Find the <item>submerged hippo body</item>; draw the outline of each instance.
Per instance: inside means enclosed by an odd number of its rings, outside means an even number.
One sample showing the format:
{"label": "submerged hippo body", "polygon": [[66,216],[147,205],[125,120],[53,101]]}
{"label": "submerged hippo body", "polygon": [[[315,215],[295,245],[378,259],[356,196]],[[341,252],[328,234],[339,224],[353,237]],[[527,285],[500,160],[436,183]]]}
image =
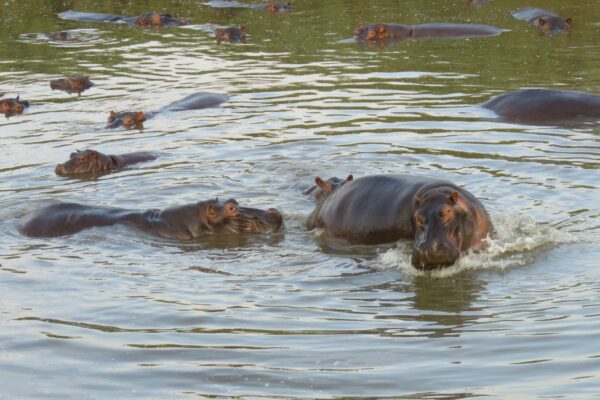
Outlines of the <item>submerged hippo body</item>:
{"label": "submerged hippo body", "polygon": [[563,31],[570,31],[572,26],[572,18],[567,18],[565,19],[550,11],[536,8],[526,8],[517,11],[512,14],[516,19],[528,21],[532,22],[542,33],[555,33]]}
{"label": "submerged hippo body", "polygon": [[237,1],[221,0],[213,0],[203,4],[213,7],[218,8],[244,8],[257,9],[266,11],[270,13],[277,13],[295,10],[291,2],[285,3],[277,3],[273,2],[263,3],[245,3]]}
{"label": "submerged hippo body", "polygon": [[161,210],[153,209],[145,211],[138,211],[115,208],[94,207],[73,203],[60,203],[48,206],[26,217],[21,228],[23,234],[33,237],[53,237],[73,234],[88,228],[124,224],[129,224],[145,232],[175,240],[190,240],[211,234],[228,233],[232,234],[255,233],[273,233],[282,227],[282,216],[276,209],[270,209],[266,211],[253,208],[239,207],[235,200],[231,199],[225,202],[214,200],[202,201],[197,203],[171,207]]}
{"label": "submerged hippo body", "polygon": [[461,38],[485,36],[493,36],[501,34],[505,30],[489,25],[465,24],[435,23],[416,25],[392,24],[383,23],[373,24],[368,24],[361,23],[355,32],[355,38],[359,41],[368,41],[391,42],[409,39],[430,38]]}
{"label": "submerged hippo body", "polygon": [[173,112],[202,109],[216,107],[229,99],[229,96],[225,94],[202,92],[198,92],[185,97],[170,104],[156,111],[146,112],[130,112],[116,113],[111,110],[106,128],[116,128],[123,125],[126,128],[134,127],[143,128],[142,123],[161,112]]}
{"label": "submerged hippo body", "polygon": [[50,87],[54,90],[61,90],[66,92],[70,94],[73,93],[78,93],[79,95],[86,90],[94,86],[94,82],[90,81],[89,76],[80,77],[76,76],[72,76],[71,78],[63,78],[50,81]]}
{"label": "submerged hippo body", "polygon": [[500,117],[508,121],[541,123],[565,121],[580,118],[600,118],[600,95],[589,94],[584,92],[546,89],[527,89],[496,96],[481,106],[493,111]]}
{"label": "submerged hippo body", "polygon": [[56,166],[55,173],[60,176],[77,177],[95,177],[125,168],[128,165],[141,162],[153,160],[157,158],[155,154],[147,152],[137,152],[118,155],[107,155],[92,149],[81,151],[77,151],[70,154],[69,160]]}
{"label": "submerged hippo body", "polygon": [[58,14],[58,18],[83,22],[101,22],[124,23],[131,25],[144,26],[176,26],[187,25],[191,23],[190,21],[173,18],[171,14],[165,13],[148,12],[140,16],[133,17],[115,16],[117,15],[98,13],[92,13],[69,10]]}
{"label": "submerged hippo body", "polygon": [[[8,98],[0,99],[0,109],[0,113],[8,117],[14,115],[22,114],[24,112],[25,108],[29,107],[29,102],[20,100],[19,95],[15,98]],[[5,94],[0,93],[0,98]]]}
{"label": "submerged hippo body", "polygon": [[356,179],[341,186],[322,201],[310,215],[307,222],[307,229],[322,228],[329,234],[356,244],[377,244],[393,242],[402,239],[415,239],[411,263],[418,268],[430,268],[452,264],[466,250],[483,248],[486,244],[485,239],[494,231],[484,206],[469,192],[449,182],[436,179],[403,175],[375,175]]}

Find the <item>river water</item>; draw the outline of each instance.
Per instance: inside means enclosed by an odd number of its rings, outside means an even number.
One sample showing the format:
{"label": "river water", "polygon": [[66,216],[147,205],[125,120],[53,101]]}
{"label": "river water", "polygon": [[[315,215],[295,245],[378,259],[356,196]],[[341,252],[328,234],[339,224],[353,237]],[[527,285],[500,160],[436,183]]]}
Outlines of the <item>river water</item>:
{"label": "river water", "polygon": [[[0,121],[0,387],[7,398],[413,398],[591,398],[600,395],[600,266],[599,125],[539,126],[503,123],[478,105],[494,95],[527,87],[565,88],[600,93],[600,5],[595,0],[530,2],[574,18],[573,33],[542,37],[530,23],[515,20],[509,13],[523,6],[523,1],[494,1],[479,7],[467,7],[462,0],[365,1],[353,0],[296,0],[296,12],[271,15],[258,10],[214,8],[197,1],[4,1],[0,13],[0,92],[30,100],[32,106],[23,114]],[[498,234],[487,251],[468,255],[450,268],[428,275],[410,267],[410,242],[369,248],[332,245],[303,225],[314,204],[302,193],[317,176],[355,177],[380,173],[410,173],[452,180],[478,196],[490,212]],[[122,226],[88,230],[72,236],[48,239],[27,238],[19,233],[20,220],[26,214],[52,202],[67,201],[138,209],[159,208],[217,197],[237,199],[242,206],[277,207],[284,215],[285,231],[268,237],[210,238],[191,243],[163,240]],[[509,30],[500,36],[473,39],[408,41],[384,48],[357,45],[350,37],[360,22],[464,22],[492,24]],[[74,150],[89,147],[111,155],[134,151],[158,151],[159,159],[93,180],[59,178],[53,168]],[[104,129],[109,110],[153,110],[199,90],[229,94],[232,98],[220,108],[157,115],[140,130]],[[154,9],[194,20],[193,26],[155,30],[112,24],[61,21],[55,14],[68,9],[133,16]],[[49,80],[74,74],[88,74],[97,85],[80,96],[50,90]],[[211,32],[215,25],[245,25],[249,33],[247,44],[217,44]],[[74,39],[64,44],[47,40],[44,34],[67,29]]]}

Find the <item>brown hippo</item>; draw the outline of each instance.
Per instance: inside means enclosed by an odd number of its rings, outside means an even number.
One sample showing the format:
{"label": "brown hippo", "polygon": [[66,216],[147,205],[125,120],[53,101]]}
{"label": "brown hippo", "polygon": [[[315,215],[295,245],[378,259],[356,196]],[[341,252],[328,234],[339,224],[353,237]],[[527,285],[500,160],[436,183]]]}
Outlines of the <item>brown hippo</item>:
{"label": "brown hippo", "polygon": [[[29,107],[29,101],[21,101],[19,95],[15,98],[8,98],[0,100],[0,113],[4,114],[8,117],[9,116],[21,114],[23,113],[25,108]],[[0,96],[1,97],[3,96],[3,92]]]}
{"label": "brown hippo", "polygon": [[557,122],[582,118],[600,118],[600,95],[591,94],[575,91],[544,89],[527,89],[518,91],[506,93],[493,98],[482,105],[482,107],[492,110],[499,116],[507,121],[540,123]]}
{"label": "brown hippo", "polygon": [[335,177],[330,178],[325,181],[322,178],[318,177],[315,180],[315,186],[312,186],[303,193],[306,195],[312,195],[312,196],[318,204],[323,201],[332,193],[343,185],[353,180],[353,175],[349,175],[345,180]]}
{"label": "brown hippo", "polygon": [[89,76],[80,77],[75,75],[70,78],[63,78],[50,81],[50,87],[54,90],[61,90],[65,91],[70,94],[73,93],[78,93],[78,95],[95,85],[91,80],[90,82]]}
{"label": "brown hippo", "polygon": [[266,11],[270,13],[277,13],[295,10],[291,2],[285,3],[277,3],[273,2],[263,3],[245,3],[237,1],[221,0],[213,0],[203,4],[213,7],[218,8],[246,8],[257,9]]}
{"label": "brown hippo", "polygon": [[392,24],[385,23],[367,24],[361,22],[355,32],[355,40],[362,42],[370,42],[374,41],[383,42],[391,42],[409,39],[428,38],[461,38],[483,36],[493,36],[501,34],[504,30],[491,25],[463,24],[435,23],[416,25]]}
{"label": "brown hippo", "polygon": [[447,181],[436,179],[406,175],[375,175],[355,179],[341,186],[324,199],[309,216],[306,224],[308,229],[321,228],[334,237],[340,238],[355,244],[377,244],[393,242],[402,239],[414,239],[412,265],[418,268],[427,269],[454,264],[462,252],[471,249],[476,250],[484,248],[487,243],[485,239],[493,233],[493,226],[483,205],[469,192]]}
{"label": "brown hippo", "polygon": [[216,200],[201,201],[196,203],[170,207],[163,210],[153,209],[145,211],[138,211],[116,208],[93,207],[74,203],[61,203],[50,205],[25,217],[21,229],[23,234],[34,237],[53,237],[73,234],[88,228],[121,224],[130,224],[143,231],[167,238],[179,240],[192,240],[206,235],[224,233],[234,234],[255,233],[273,233],[280,229],[283,222],[281,214],[275,209],[264,210],[239,206],[236,200],[231,199],[224,202]]}
{"label": "brown hippo", "polygon": [[59,41],[66,41],[70,40],[71,37],[69,33],[68,32],[60,31],[61,32],[57,32],[47,35],[47,36],[50,40]]}
{"label": "brown hippo", "polygon": [[525,8],[515,12],[512,14],[516,19],[528,21],[532,22],[542,33],[549,34],[564,31],[570,31],[572,27],[572,19],[568,18],[564,19],[558,15],[550,11],[536,8]]}
{"label": "brown hippo", "polygon": [[192,110],[216,107],[229,99],[229,96],[225,94],[202,92],[198,92],[176,101],[156,111],[146,112],[130,112],[116,113],[111,110],[106,128],[115,128],[121,126],[128,128],[135,127],[139,129],[143,129],[143,122],[161,112],[171,111],[175,112],[180,111]]}
{"label": "brown hippo", "polygon": [[122,169],[128,165],[141,162],[153,160],[157,158],[155,154],[148,152],[137,152],[118,155],[107,155],[92,149],[81,151],[78,150],[70,155],[69,160],[56,166],[55,173],[60,176],[79,177],[94,177],[114,171]]}
{"label": "brown hippo", "polygon": [[228,42],[246,42],[247,32],[245,26],[238,27],[217,27],[215,30],[215,36],[218,43],[223,41]]}
{"label": "brown hippo", "polygon": [[57,14],[60,19],[71,20],[85,22],[102,22],[125,23],[130,25],[145,26],[161,26],[165,27],[170,26],[175,26],[188,25],[192,21],[173,18],[171,14],[167,13],[148,12],[136,17],[126,17],[109,14],[81,12],[70,10]]}

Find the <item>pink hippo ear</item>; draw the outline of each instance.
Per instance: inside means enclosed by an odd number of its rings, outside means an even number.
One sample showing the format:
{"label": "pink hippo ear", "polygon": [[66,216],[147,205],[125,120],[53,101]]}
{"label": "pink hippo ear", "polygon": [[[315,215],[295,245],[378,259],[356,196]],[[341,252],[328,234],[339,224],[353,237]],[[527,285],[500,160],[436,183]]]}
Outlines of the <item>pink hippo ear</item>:
{"label": "pink hippo ear", "polygon": [[570,29],[572,25],[572,18],[570,17],[566,19],[565,22],[568,26]]}
{"label": "pink hippo ear", "polygon": [[211,218],[215,218],[217,214],[217,212],[213,204],[209,203],[207,206],[206,211],[208,217]]}
{"label": "pink hippo ear", "polygon": [[353,175],[348,175],[348,176],[345,181],[348,182],[353,181]]}
{"label": "pink hippo ear", "polygon": [[538,21],[537,20],[539,26],[541,27],[545,25],[546,25],[546,20],[543,18],[539,18]]}
{"label": "pink hippo ear", "polygon": [[385,33],[386,30],[384,25],[382,24],[381,23],[378,27],[378,33],[382,34]]}
{"label": "pink hippo ear", "polygon": [[323,186],[325,182],[319,177],[316,177],[315,179],[315,183],[318,187],[322,187]]}
{"label": "pink hippo ear", "polygon": [[457,203],[459,198],[459,193],[455,191],[451,193],[449,197],[449,203],[453,205]]}

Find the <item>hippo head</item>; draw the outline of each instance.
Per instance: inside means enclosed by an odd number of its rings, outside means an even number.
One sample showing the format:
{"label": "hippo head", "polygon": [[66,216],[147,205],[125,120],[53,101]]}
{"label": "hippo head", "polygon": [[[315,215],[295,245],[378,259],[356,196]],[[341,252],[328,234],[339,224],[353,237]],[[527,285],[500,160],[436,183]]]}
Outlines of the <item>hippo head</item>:
{"label": "hippo head", "polygon": [[25,101],[21,101],[18,96],[13,99],[11,98],[0,101],[0,113],[4,113],[7,116],[15,115],[23,113],[25,108],[29,107],[29,102]]}
{"label": "hippo head", "polygon": [[349,175],[345,180],[335,177],[330,178],[325,181],[319,177],[315,178],[315,185],[306,190],[303,194],[312,194],[314,197],[317,203],[321,203],[335,191],[345,184],[353,180],[353,175]]}
{"label": "hippo head", "polygon": [[363,22],[361,22],[358,27],[355,31],[355,39],[363,41],[384,41],[392,37],[384,24],[371,24],[367,25]]}
{"label": "hippo head", "polygon": [[78,151],[70,154],[70,159],[67,161],[56,166],[55,171],[57,175],[63,176],[96,175],[110,171],[119,165],[118,160],[113,157],[104,154],[94,150],[88,149],[90,150]]}
{"label": "hippo head", "polygon": [[570,18],[564,19],[560,17],[551,15],[549,16],[544,16],[537,18],[534,22],[535,26],[539,28],[541,33],[548,34],[556,33],[562,31],[570,31],[572,26],[572,19]]}
{"label": "hippo head", "polygon": [[472,215],[469,211],[468,204],[462,194],[455,188],[444,186],[422,190],[415,198],[413,208],[413,219],[415,234],[415,241],[412,256],[412,263],[416,268],[425,269],[451,265],[459,258],[460,252],[470,247],[476,227],[477,217]]}
{"label": "hippo head", "polygon": [[246,207],[238,207],[239,215],[236,219],[239,233],[260,233],[267,234],[276,232],[281,229],[283,222],[282,214],[276,208],[270,208],[266,210]]}
{"label": "hippo head", "polygon": [[135,127],[139,129],[143,129],[143,123],[146,119],[144,112],[125,112],[117,114],[112,110],[108,118],[108,122],[105,128],[114,128],[118,127],[122,125],[127,129]]}
{"label": "hippo head", "polygon": [[141,26],[159,26],[163,24],[163,18],[169,18],[173,17],[169,14],[160,14],[156,12],[147,12],[139,17],[135,20],[135,24]]}
{"label": "hippo head", "polygon": [[64,31],[59,31],[61,32],[56,32],[52,34],[48,35],[48,38],[55,41],[66,41],[70,39],[70,35],[69,33]]}
{"label": "hippo head", "polygon": [[71,79],[74,85],[74,89],[79,93],[80,93],[94,86],[94,84],[89,78],[89,76],[85,75],[87,76],[81,77],[73,76]]}
{"label": "hippo head", "polygon": [[218,42],[224,41],[229,42],[238,42],[240,41],[245,42],[247,36],[247,32],[245,26],[241,26],[238,28],[234,27],[224,28],[218,27],[215,31],[215,36]]}
{"label": "hippo head", "polygon": [[294,9],[292,2],[288,2],[287,4],[277,3],[272,2],[268,4],[263,8],[268,12],[273,13],[288,11],[290,11]]}
{"label": "hippo head", "polygon": [[277,231],[281,228],[283,221],[281,213],[277,210],[273,208],[267,210],[245,207],[240,207],[238,203],[235,199],[230,199],[224,202],[215,199],[201,204],[206,204],[201,209],[201,220],[205,220],[212,231],[225,232],[237,234],[254,233],[272,233]]}

